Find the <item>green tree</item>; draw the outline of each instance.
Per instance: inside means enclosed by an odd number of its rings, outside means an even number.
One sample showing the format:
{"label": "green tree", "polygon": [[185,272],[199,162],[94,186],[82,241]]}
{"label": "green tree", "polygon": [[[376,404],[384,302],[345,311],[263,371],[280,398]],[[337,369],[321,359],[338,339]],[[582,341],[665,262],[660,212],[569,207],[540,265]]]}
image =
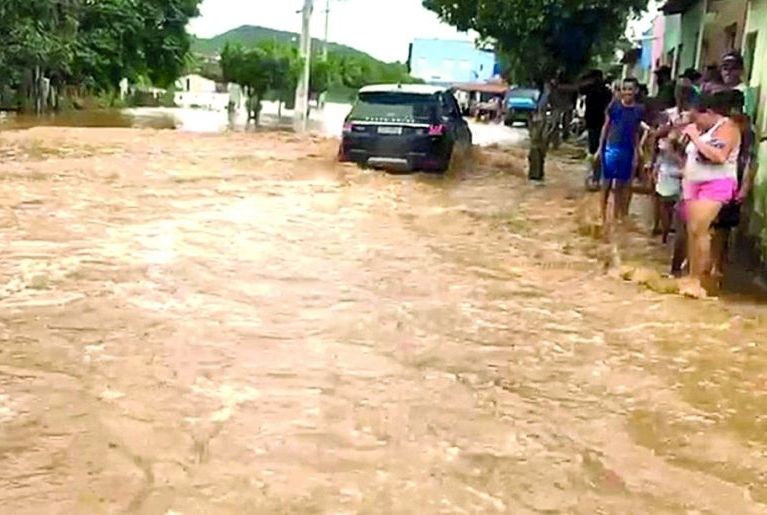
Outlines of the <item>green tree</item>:
{"label": "green tree", "polygon": [[269,88],[278,102],[278,118],[281,118],[283,104],[293,105],[297,86],[304,62],[299,55],[298,50],[295,46],[276,41],[266,41],[257,45],[266,51],[272,58],[270,83]]}
{"label": "green tree", "polygon": [[309,84],[310,93],[315,94],[320,94],[326,92],[330,86],[332,78],[332,66],[329,62],[315,59],[311,63],[310,79]]}
{"label": "green tree", "polygon": [[274,54],[263,48],[244,49],[240,46],[227,44],[221,56],[222,73],[226,81],[235,83],[242,87],[247,99],[248,119],[258,124],[262,100],[275,82],[275,78],[278,67],[278,61]]}
{"label": "green tree", "polygon": [[[494,42],[498,52],[505,56],[513,82],[533,84],[545,91],[543,99],[562,90],[553,79],[572,81],[589,63],[595,52],[610,42],[619,43],[629,18],[647,7],[648,0],[423,0],[423,5],[436,13],[443,20],[461,30],[475,30],[484,40]],[[537,180],[543,179],[546,154],[559,117],[557,112],[547,116],[547,106],[541,101],[540,109],[533,117],[530,127],[529,178]]]}
{"label": "green tree", "polygon": [[74,38],[76,33],[76,1],[63,1],[59,3],[52,3],[46,0],[4,0],[0,5],[0,87],[11,86],[21,89],[36,111],[41,111],[48,99],[44,87],[46,78],[53,78],[59,80],[67,74],[72,64]]}
{"label": "green tree", "polygon": [[199,0],[1,0],[0,5],[0,86],[12,87],[33,99],[37,109],[40,103],[40,85],[49,81],[54,90],[69,86],[94,92],[115,90],[123,77],[133,80],[147,76],[158,86],[168,86],[183,72],[190,45],[190,38],[186,31],[189,19],[197,15]]}

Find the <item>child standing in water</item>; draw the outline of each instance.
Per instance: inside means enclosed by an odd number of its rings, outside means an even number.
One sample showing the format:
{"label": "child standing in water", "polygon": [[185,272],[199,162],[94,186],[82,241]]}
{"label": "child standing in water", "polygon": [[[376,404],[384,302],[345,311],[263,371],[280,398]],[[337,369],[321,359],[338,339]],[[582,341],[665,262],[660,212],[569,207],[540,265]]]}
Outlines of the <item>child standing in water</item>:
{"label": "child standing in water", "polygon": [[659,228],[663,239],[663,243],[667,243],[673,220],[675,208],[680,199],[682,188],[682,173],[685,162],[685,157],[681,131],[677,129],[672,129],[667,136],[658,142],[658,157],[655,170],[656,176],[655,189],[659,212]]}
{"label": "child standing in water", "polygon": [[[690,105],[692,98],[692,87],[687,85],[678,85],[675,91],[675,106],[665,110],[666,125],[658,129],[657,134],[659,139],[657,160],[655,164],[656,220],[654,234],[659,233],[663,235],[663,242],[667,243],[674,217],[675,208],[681,197],[682,189],[682,172],[685,165],[685,149],[682,140],[681,129],[690,123]],[[682,236],[677,232],[677,238]]]}

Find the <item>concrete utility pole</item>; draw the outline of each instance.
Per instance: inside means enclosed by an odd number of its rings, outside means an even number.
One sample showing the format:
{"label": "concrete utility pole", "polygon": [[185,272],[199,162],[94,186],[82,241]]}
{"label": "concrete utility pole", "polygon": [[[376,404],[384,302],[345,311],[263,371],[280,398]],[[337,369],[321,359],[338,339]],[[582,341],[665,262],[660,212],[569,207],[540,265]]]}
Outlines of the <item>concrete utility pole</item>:
{"label": "concrete utility pole", "polygon": [[294,130],[301,132],[306,131],[307,127],[307,119],[309,103],[309,83],[311,68],[311,48],[312,44],[311,33],[311,18],[313,10],[313,0],[304,0],[304,6],[302,10],[302,27],[300,43],[300,54],[304,61],[304,66],[301,77],[297,86],[294,113]]}
{"label": "concrete utility pole", "polygon": [[323,56],[324,62],[328,60],[329,33],[329,21],[331,0],[326,0],[325,17],[325,27],[323,52]]}
{"label": "concrete utility pole", "polygon": [[[329,28],[330,10],[331,0],[326,0],[325,13],[324,43],[323,44],[323,61],[327,63],[329,56]],[[320,110],[324,110],[325,106],[326,98],[326,92],[322,92],[318,100],[318,106]]]}

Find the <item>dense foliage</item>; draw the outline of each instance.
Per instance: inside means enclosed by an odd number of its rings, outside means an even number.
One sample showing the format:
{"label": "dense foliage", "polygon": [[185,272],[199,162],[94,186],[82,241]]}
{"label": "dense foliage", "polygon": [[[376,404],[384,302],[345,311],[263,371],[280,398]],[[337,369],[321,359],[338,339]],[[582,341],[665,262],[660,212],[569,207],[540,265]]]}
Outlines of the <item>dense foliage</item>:
{"label": "dense foliage", "polygon": [[648,6],[648,0],[423,0],[424,6],[438,14],[441,19],[462,30],[475,30],[484,38],[495,43],[499,51],[507,58],[513,78],[519,82],[526,81],[540,84],[559,74],[572,77],[589,64],[590,59],[606,45],[614,47],[622,39],[628,19]]}
{"label": "dense foliage", "polygon": [[262,102],[268,92],[273,92],[275,97],[282,102],[288,102],[294,94],[303,65],[303,61],[295,48],[275,43],[266,42],[253,48],[246,49],[239,45],[226,45],[221,55],[220,62],[222,79],[226,82],[235,83],[242,87],[248,100],[249,117],[257,122]]}
{"label": "dense foliage", "polygon": [[27,85],[43,78],[49,79],[52,86],[60,88],[71,87],[93,91],[107,91],[116,89],[121,79],[126,78],[134,82],[149,80],[160,87],[170,84],[183,72],[191,41],[186,29],[189,19],[197,15],[199,0],[1,0],[0,5],[0,88],[12,88],[16,90],[35,90]]}

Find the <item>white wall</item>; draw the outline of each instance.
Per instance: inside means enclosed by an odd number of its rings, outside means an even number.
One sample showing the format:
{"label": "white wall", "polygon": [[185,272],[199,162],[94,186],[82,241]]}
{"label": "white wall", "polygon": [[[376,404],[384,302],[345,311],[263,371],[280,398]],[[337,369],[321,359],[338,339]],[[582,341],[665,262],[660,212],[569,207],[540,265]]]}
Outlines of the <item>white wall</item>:
{"label": "white wall", "polygon": [[196,74],[193,74],[182,77],[177,80],[175,85],[177,91],[180,91],[192,93],[216,93],[216,82]]}

